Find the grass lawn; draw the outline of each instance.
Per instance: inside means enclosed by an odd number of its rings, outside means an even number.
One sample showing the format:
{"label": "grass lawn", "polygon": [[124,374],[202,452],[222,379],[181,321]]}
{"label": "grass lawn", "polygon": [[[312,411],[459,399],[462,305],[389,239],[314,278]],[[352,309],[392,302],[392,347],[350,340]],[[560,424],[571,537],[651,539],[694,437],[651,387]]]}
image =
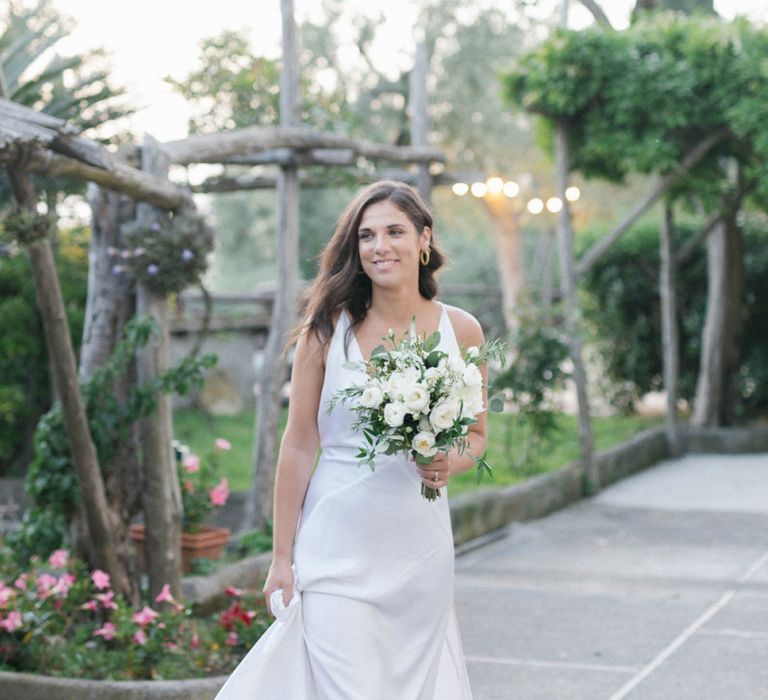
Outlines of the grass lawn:
{"label": "grass lawn", "polygon": [[[491,485],[502,486],[522,481],[531,476],[561,468],[579,457],[579,453],[576,416],[558,415],[559,433],[550,446],[533,455],[522,465],[518,464],[521,447],[515,437],[516,431],[511,432],[511,416],[496,414],[489,414],[489,446],[487,458],[494,470],[493,481],[484,476],[481,486]],[[212,417],[198,411],[181,410],[174,412],[174,437],[185,443],[197,454],[204,455],[213,445],[214,439],[221,437],[230,440],[233,449],[221,456],[220,463],[232,489],[238,491],[248,490],[252,471],[252,451],[254,411],[246,411],[235,416]],[[662,417],[613,416],[592,418],[596,451],[602,451],[628,439],[641,430],[663,424]],[[452,496],[477,488],[475,470],[451,478],[449,490]],[[280,428],[281,435],[286,423],[287,409],[282,410]]]}

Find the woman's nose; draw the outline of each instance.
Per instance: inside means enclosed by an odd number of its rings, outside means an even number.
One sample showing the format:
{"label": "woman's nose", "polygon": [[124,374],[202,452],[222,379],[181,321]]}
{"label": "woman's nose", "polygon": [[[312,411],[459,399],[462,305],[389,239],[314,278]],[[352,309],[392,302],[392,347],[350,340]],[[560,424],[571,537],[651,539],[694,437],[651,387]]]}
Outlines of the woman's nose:
{"label": "woman's nose", "polygon": [[374,250],[377,251],[383,250],[386,248],[387,238],[385,234],[381,233],[376,233],[374,240]]}

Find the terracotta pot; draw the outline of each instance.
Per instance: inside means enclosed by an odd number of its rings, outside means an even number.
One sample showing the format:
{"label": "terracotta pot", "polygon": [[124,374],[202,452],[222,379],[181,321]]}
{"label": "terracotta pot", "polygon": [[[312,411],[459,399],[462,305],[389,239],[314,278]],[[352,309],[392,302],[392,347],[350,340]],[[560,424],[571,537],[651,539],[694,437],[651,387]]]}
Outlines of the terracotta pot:
{"label": "terracotta pot", "polygon": [[[232,535],[228,528],[209,526],[205,525],[198,533],[182,532],[182,573],[190,573],[192,561],[201,558],[218,560],[221,556],[222,551]],[[137,551],[138,565],[141,570],[145,569],[144,543],[146,535],[144,524],[131,524],[130,529],[130,535]]]}

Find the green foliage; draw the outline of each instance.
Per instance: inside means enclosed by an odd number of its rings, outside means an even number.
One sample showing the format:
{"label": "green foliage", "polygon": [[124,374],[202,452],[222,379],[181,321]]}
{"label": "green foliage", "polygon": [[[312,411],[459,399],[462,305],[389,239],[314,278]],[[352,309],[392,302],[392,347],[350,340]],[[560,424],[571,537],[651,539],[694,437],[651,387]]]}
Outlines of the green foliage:
{"label": "green foliage", "polygon": [[547,319],[529,309],[519,315],[518,324],[510,341],[511,361],[494,379],[492,390],[503,392],[511,408],[503,417],[505,421],[504,441],[506,461],[512,469],[528,474],[538,456],[548,449],[559,435],[558,418],[559,413],[553,402],[553,395],[562,388],[567,375],[563,368],[568,355],[568,346],[553,318]]}
{"label": "green foliage", "polygon": [[[20,472],[32,450],[32,438],[34,427],[42,414],[51,405],[47,356],[42,326],[37,308],[34,285],[26,252],[9,245],[4,256],[0,255],[0,382],[0,472]],[[63,296],[74,347],[77,352],[82,335],[87,282],[87,229],[61,230],[54,251]]]}
{"label": "green foliage", "polygon": [[[107,471],[121,443],[126,440],[129,428],[138,420],[155,412],[158,395],[173,393],[183,394],[202,383],[203,370],[214,365],[217,358],[213,355],[183,359],[178,365],[163,372],[147,384],[134,388],[122,402],[113,391],[116,380],[127,371],[138,350],[146,346],[152,334],[156,332],[156,324],[152,318],[146,317],[130,321],[125,328],[125,338],[116,345],[109,359],[81,388],[90,428],[102,470]],[[25,478],[31,507],[25,515],[22,527],[8,536],[8,541],[22,561],[35,554],[44,556],[64,543],[67,524],[79,500],[80,496],[60,406],[56,404],[41,420],[35,435],[35,453]]]}
{"label": "green foliage", "polygon": [[[628,411],[644,393],[662,388],[662,359],[659,287],[659,225],[649,222],[637,226],[618,241],[583,278],[585,319],[594,331],[609,384],[603,388],[610,400],[618,407]],[[768,309],[764,303],[768,296],[768,219],[754,214],[745,218],[745,292],[743,300],[745,317],[744,329],[740,345],[742,359],[738,374],[743,411],[752,413],[768,409]],[[706,300],[701,292],[707,286],[706,249],[702,243],[692,258],[678,270],[678,331],[680,335],[680,394],[690,402],[695,394]],[[679,223],[675,232],[678,250],[699,229],[694,223]],[[580,239],[584,248],[606,232],[594,229]]]}
{"label": "green foliage", "polygon": [[[726,23],[709,17],[687,17],[669,12],[645,16],[626,31],[618,32],[596,27],[580,32],[560,31],[521,59],[505,79],[506,94],[515,104],[545,117],[550,124],[563,118],[570,132],[572,167],[587,175],[621,182],[629,172],[660,173],[672,171],[687,151],[710,135],[723,134],[715,149],[699,163],[677,191],[694,193],[710,203],[723,193],[727,174],[721,164],[724,157],[735,159],[755,178],[765,173],[768,151],[763,125],[768,109],[768,89],[766,85],[768,31],[741,21]],[[764,195],[768,187],[759,181],[759,194]]]}

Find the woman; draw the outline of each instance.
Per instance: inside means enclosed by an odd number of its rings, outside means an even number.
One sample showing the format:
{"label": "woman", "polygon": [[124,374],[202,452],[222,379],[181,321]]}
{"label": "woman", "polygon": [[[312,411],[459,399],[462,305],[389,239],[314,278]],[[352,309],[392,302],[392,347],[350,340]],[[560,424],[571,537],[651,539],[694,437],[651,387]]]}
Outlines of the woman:
{"label": "woman", "polygon": [[[303,700],[469,700],[471,695],[453,603],[454,548],[445,488],[451,476],[474,467],[472,456],[484,453],[486,441],[485,413],[470,428],[467,452],[439,453],[425,468],[401,455],[377,457],[375,471],[358,467],[356,456],[362,437],[351,428],[356,415],[342,402],[328,415],[327,402],[339,389],[363,381],[365,376],[345,363],[367,358],[391,328],[401,339],[414,317],[418,333],[427,336],[437,329],[441,334],[440,349],[457,356],[460,348],[483,343],[481,326],[469,313],[437,302],[435,273],[445,261],[434,236],[431,213],[417,194],[403,183],[383,181],[366,188],[348,206],[322,256],[319,274],[307,294],[307,317],[297,330],[288,421],[279,453],[274,496],[273,559],[263,590],[275,622],[237,668],[218,697]],[[443,492],[443,497],[430,502],[420,495],[420,481]]]}

